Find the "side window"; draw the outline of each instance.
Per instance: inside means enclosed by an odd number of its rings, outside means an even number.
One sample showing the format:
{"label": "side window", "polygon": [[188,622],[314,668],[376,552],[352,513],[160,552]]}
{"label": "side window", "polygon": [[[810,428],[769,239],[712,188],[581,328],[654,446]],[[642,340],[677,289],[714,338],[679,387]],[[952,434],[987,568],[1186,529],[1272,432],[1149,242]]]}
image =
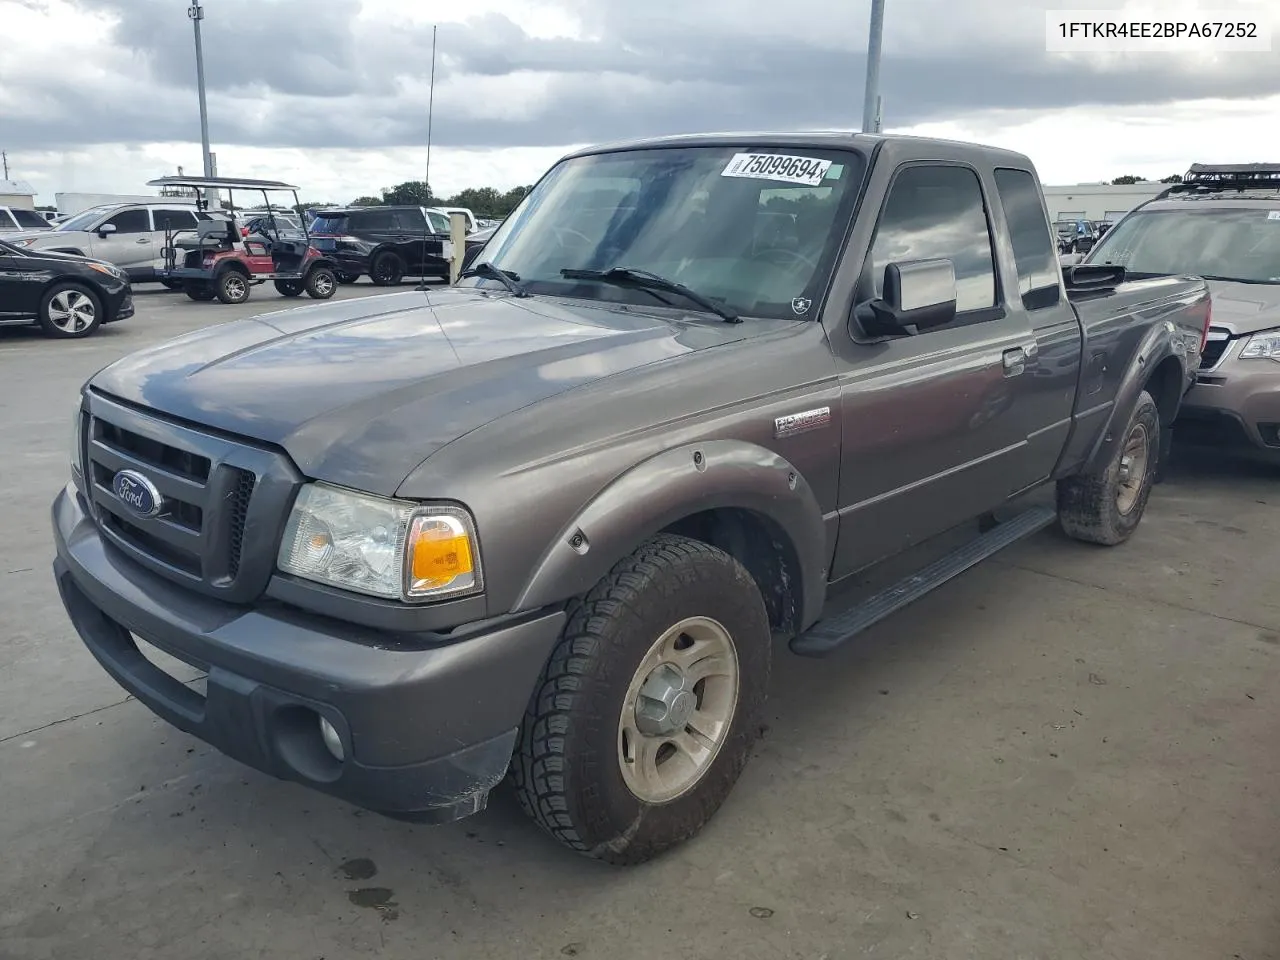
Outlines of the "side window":
{"label": "side window", "polygon": [[438,233],[447,234],[451,232],[451,225],[448,217],[443,214],[435,212],[428,213],[433,232]]}
{"label": "side window", "polygon": [[115,224],[117,234],[127,234],[148,233],[152,230],[147,209],[131,209],[115,214],[101,225]]}
{"label": "side window", "polygon": [[395,211],[396,222],[400,229],[417,233],[423,233],[426,229],[426,222],[423,211],[415,208]]}
{"label": "side window", "polygon": [[1031,310],[1056,305],[1060,299],[1060,286],[1056,247],[1042,202],[1042,195],[1030,171],[1000,167],[995,172],[995,180],[1010,233],[1019,281],[1019,291],[1024,308]]}
{"label": "side window", "polygon": [[367,210],[351,216],[353,228],[360,231],[385,231],[397,229],[394,211],[384,210]]}
{"label": "side window", "polygon": [[964,167],[940,165],[917,165],[902,170],[894,180],[880,218],[869,258],[876,297],[882,294],[885,267],[890,263],[928,259],[949,259],[953,263],[957,285],[957,313],[993,308],[997,304],[992,240],[986,215],[980,180],[974,171]]}
{"label": "side window", "polygon": [[162,230],[168,227],[173,230],[186,230],[193,229],[198,222],[194,212],[186,209],[154,209],[153,214],[156,230]]}
{"label": "side window", "polygon": [[9,210],[5,209],[0,209],[0,229],[18,229],[18,225],[16,221]]}

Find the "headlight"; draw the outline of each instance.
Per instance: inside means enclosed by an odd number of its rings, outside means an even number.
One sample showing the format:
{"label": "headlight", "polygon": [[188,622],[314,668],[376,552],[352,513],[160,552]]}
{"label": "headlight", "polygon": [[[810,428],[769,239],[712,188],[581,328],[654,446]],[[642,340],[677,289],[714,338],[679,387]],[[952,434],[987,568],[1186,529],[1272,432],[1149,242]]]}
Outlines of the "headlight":
{"label": "headlight", "polygon": [[35,243],[37,238],[30,238],[26,239],[22,239],[13,241],[13,245],[20,247],[30,247]]}
{"label": "headlight", "polygon": [[425,505],[362,494],[317,483],[304,486],[298,495],[283,536],[277,562],[280,570],[303,578],[378,597],[409,600],[433,600],[479,593],[483,588],[475,526],[468,512],[459,506],[431,504]]}
{"label": "headlight", "polygon": [[1269,359],[1280,362],[1280,330],[1274,330],[1253,335],[1246,342],[1239,355],[1240,359]]}

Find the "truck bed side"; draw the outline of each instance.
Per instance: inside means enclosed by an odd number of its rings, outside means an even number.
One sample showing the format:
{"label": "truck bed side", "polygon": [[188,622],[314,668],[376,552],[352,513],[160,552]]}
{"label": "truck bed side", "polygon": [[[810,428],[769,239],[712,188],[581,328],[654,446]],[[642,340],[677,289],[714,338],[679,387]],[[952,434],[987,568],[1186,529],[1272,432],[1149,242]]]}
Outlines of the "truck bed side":
{"label": "truck bed side", "polygon": [[1056,471],[1058,476],[1066,476],[1085,464],[1100,462],[1111,448],[1114,421],[1125,419],[1142,389],[1150,392],[1160,411],[1162,426],[1168,429],[1187,390],[1193,385],[1209,317],[1209,293],[1203,279],[1175,277],[1123,282],[1112,286],[1093,287],[1071,283],[1069,274],[1067,291],[1083,332],[1077,394],[1072,429]]}

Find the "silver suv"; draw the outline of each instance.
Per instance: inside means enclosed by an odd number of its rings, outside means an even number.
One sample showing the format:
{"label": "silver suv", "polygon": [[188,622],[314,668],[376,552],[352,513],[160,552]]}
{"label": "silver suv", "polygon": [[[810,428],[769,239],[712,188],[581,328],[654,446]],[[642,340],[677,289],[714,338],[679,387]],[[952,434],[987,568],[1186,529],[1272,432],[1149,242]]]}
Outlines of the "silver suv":
{"label": "silver suv", "polygon": [[49,229],[49,224],[42,212],[7,206],[0,206],[0,234],[3,234],[6,240],[10,239],[11,235],[18,232],[44,231]]}
{"label": "silver suv", "polygon": [[200,220],[227,219],[227,215],[218,211],[208,212],[197,209],[194,202],[157,198],[156,202],[115,204],[93,207],[78,214],[51,229],[35,230],[5,235],[6,241],[26,249],[80,254],[109,262],[125,270],[132,283],[161,282],[155,271],[162,267],[166,225],[174,230],[194,230]]}

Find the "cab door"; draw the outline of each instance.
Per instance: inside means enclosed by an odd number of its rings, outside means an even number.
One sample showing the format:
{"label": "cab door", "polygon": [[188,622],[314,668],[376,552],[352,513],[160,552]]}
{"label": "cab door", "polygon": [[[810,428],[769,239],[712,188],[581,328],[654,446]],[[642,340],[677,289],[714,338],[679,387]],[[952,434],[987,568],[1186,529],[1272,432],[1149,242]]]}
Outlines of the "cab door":
{"label": "cab door", "polygon": [[19,317],[25,318],[35,316],[38,310],[44,283],[48,279],[47,262],[19,254],[12,254],[0,247],[0,318]]}
{"label": "cab door", "polygon": [[1028,392],[1038,348],[1027,312],[1007,304],[999,274],[992,207],[978,169],[958,161],[904,162],[893,171],[864,262],[855,301],[862,302],[880,297],[887,264],[943,258],[953,263],[957,287],[957,315],[952,323],[910,335],[874,339],[864,335],[854,320],[831,332],[840,370],[842,447],[839,489],[840,525],[832,578],[837,579],[927,539],[999,505],[1028,481],[1027,447],[1030,424],[1020,402]]}

